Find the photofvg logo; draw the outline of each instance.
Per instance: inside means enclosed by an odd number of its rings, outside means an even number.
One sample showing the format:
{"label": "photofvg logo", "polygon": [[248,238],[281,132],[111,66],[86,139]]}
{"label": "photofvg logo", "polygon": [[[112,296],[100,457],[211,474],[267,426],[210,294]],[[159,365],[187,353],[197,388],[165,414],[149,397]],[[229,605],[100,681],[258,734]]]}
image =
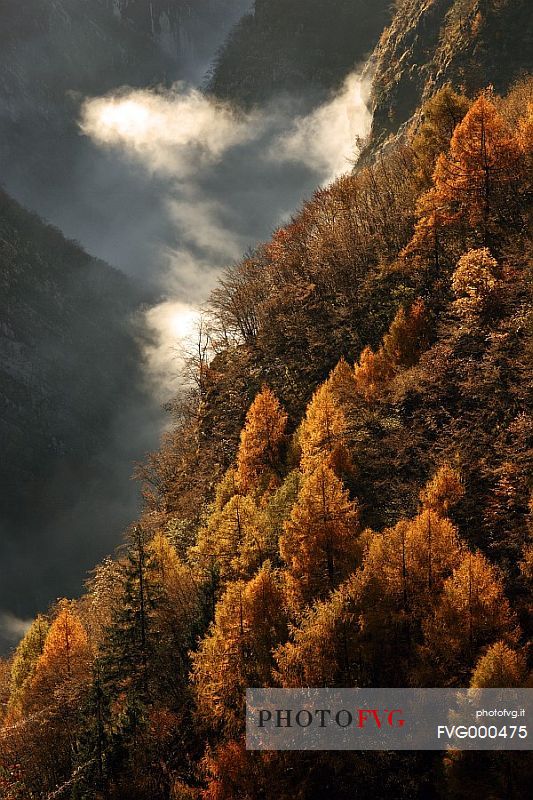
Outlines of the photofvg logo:
{"label": "photofvg logo", "polygon": [[530,750],[532,745],[527,724],[533,725],[532,689],[321,689],[250,689],[247,693],[247,747],[251,750],[437,750],[456,749],[495,750]]}
{"label": "photofvg logo", "polygon": [[291,709],[277,709],[273,710],[265,708],[259,710],[259,727],[264,728],[269,724],[273,724],[277,728],[290,728],[294,727],[307,728],[315,724],[322,728],[332,725],[344,729],[354,725],[361,729],[369,725],[374,725],[379,729],[386,728],[403,727],[405,721],[402,717],[402,709],[367,709],[359,708],[354,711],[344,708],[337,711],[330,708],[313,709],[303,708],[295,711]]}

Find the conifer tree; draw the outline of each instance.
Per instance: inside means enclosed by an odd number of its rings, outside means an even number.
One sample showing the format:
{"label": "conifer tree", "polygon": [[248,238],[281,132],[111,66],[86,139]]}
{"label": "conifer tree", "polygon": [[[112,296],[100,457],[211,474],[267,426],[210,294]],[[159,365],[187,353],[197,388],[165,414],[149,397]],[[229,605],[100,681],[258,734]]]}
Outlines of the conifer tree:
{"label": "conifer tree", "polygon": [[491,247],[500,245],[498,238],[504,230],[508,236],[511,229],[522,226],[522,206],[526,185],[523,152],[518,138],[511,132],[489,96],[483,93],[474,103],[455,130],[451,140],[449,152],[438,157],[433,178],[433,187],[421,200],[418,207],[419,221],[413,238],[405,253],[420,252],[429,256],[434,251],[436,268],[439,269],[440,241],[447,230],[452,231],[457,240],[466,244],[470,242]]}
{"label": "conifer tree", "polygon": [[525,678],[525,665],[523,656],[511,648],[503,641],[498,641],[489,647],[486,653],[480,657],[473,672],[470,684],[472,688],[509,688],[521,686]]}
{"label": "conifer tree", "polygon": [[421,353],[428,346],[428,315],[424,301],[419,299],[407,310],[401,306],[383,339],[383,351],[389,362],[396,368],[407,368],[416,364]]}
{"label": "conifer tree", "polygon": [[424,508],[435,512],[442,517],[446,517],[450,509],[459,502],[465,493],[460,474],[447,463],[445,463],[439,468],[434,476],[426,485],[420,494],[420,499]]}
{"label": "conifer tree", "polygon": [[112,697],[124,697],[132,707],[139,708],[150,703],[153,687],[153,657],[157,632],[154,625],[154,606],[158,589],[151,581],[148,572],[150,534],[143,526],[136,523],[128,533],[126,553],[120,563],[121,571],[120,580],[121,590],[116,599],[116,604],[112,611],[111,624],[102,646],[105,681]]}
{"label": "conifer tree", "polygon": [[20,706],[26,689],[33,676],[36,665],[43,651],[49,627],[49,621],[43,616],[39,614],[33,622],[16,649],[12,660],[11,671],[10,692],[8,706],[11,713],[20,711]]}
{"label": "conifer tree", "polygon": [[250,582],[239,581],[229,584],[217,606],[213,625],[193,657],[192,679],[200,715],[212,726],[224,728],[227,732],[238,733],[242,731],[245,690],[251,686],[270,685],[274,663],[272,651],[287,636],[287,623],[284,608],[284,599],[278,575],[266,564]]}
{"label": "conifer tree", "polygon": [[440,604],[433,614],[428,617],[424,624],[427,656],[433,664],[440,665],[443,676],[448,680],[457,680],[467,673],[473,666],[480,650],[498,639],[510,644],[516,642],[518,632],[515,615],[505,596],[501,577],[497,569],[480,553],[467,552],[459,565],[445,583]]}
{"label": "conifer tree", "polygon": [[448,150],[450,141],[457,126],[462,120],[469,109],[471,104],[467,97],[454,91],[450,84],[446,84],[439,90],[422,106],[421,113],[422,121],[413,138],[411,145],[416,154],[417,170],[421,187],[426,187],[430,185],[437,158],[442,153]]}
{"label": "conifer tree", "polygon": [[369,402],[380,395],[383,389],[392,379],[394,375],[394,370],[392,362],[381,347],[376,353],[368,345],[362,352],[360,356],[359,361],[355,368],[355,379],[357,391]]}
{"label": "conifer tree", "polygon": [[71,697],[74,702],[75,695],[88,680],[91,656],[87,634],[72,603],[64,600],[59,603],[59,610],[48,631],[42,653],[37,661],[24,703],[30,707],[43,707],[59,691],[64,701]]}
{"label": "conifer tree", "polygon": [[248,412],[245,424],[241,434],[240,444],[237,456],[237,483],[243,491],[264,490],[273,481],[279,481],[281,473],[281,456],[284,443],[287,417],[274,394],[268,387],[264,387],[255,399]]}
{"label": "conifer tree", "polygon": [[220,511],[214,511],[208,519],[206,526],[199,531],[197,544],[191,551],[191,556],[203,570],[215,570],[222,581],[252,576],[256,569],[268,560],[275,557],[276,544],[271,531],[266,523],[264,512],[260,510],[251,496],[234,495]]}
{"label": "conifer tree", "polygon": [[287,566],[290,583],[293,587],[295,603],[299,598],[306,603],[310,603],[331,591],[351,572],[356,568],[361,554],[358,543],[359,529],[359,519],[357,503],[349,499],[349,494],[324,458],[311,474],[304,477],[297,500],[280,540],[280,553]]}
{"label": "conifer tree", "polygon": [[307,408],[305,417],[298,432],[298,439],[301,450],[301,469],[307,473],[312,472],[317,465],[325,460],[333,467],[348,467],[348,456],[346,452],[345,441],[347,430],[347,421],[339,396],[340,392],[345,391],[350,380],[355,389],[352,374],[346,379],[346,371],[351,372],[346,362],[342,362],[331,375],[329,379],[317,389]]}
{"label": "conifer tree", "polygon": [[341,586],[331,596],[307,610],[297,625],[291,629],[291,640],[280,646],[275,653],[281,685],[285,688],[307,686],[340,686],[361,685],[362,674],[360,670],[360,642],[355,605],[352,601],[354,579]]}

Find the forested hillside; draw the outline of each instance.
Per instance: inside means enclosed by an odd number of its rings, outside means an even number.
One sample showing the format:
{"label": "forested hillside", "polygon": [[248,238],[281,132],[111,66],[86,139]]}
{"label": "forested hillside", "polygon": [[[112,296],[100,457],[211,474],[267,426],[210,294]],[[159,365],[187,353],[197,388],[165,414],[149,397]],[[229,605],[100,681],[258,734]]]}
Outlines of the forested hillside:
{"label": "forested hillside", "polygon": [[254,753],[245,751],[243,736],[244,691],[248,686],[518,686],[527,683],[533,570],[528,477],[531,472],[531,271],[529,230],[533,144],[532,81],[522,81],[502,97],[488,89],[473,97],[444,86],[422,109],[423,125],[373,163],[317,192],[288,225],[225,274],[214,294],[196,359],[190,361],[197,387],[174,408],[175,427],[141,472],[146,506],[117,555],[96,567],[80,601],[63,600],[36,619],[10,660],[3,663],[0,689],[5,705],[0,751],[4,797],[202,798],[208,800],[275,798],[526,798],[532,777],[528,754],[352,753]]}
{"label": "forested hillside", "polygon": [[361,66],[375,45],[390,16],[390,3],[384,0],[309,0],[255,0],[252,11],[240,20],[218,54],[207,89],[217,96],[237,102],[246,106],[260,103],[285,93],[302,94],[306,96],[319,95],[338,87],[349,72]]}
{"label": "forested hillside", "polygon": [[[24,617],[42,604],[50,576],[42,574],[36,586],[33,581],[46,552],[50,564],[49,573],[64,572],[60,581],[74,586],[87,550],[105,552],[97,542],[103,535],[89,528],[97,523],[98,511],[90,505],[91,485],[101,479],[116,494],[107,507],[118,516],[105,522],[110,530],[124,524],[136,507],[132,496],[126,501],[115,480],[116,463],[106,463],[102,456],[116,435],[123,435],[120,420],[140,412],[149,427],[151,402],[142,385],[142,345],[139,331],[135,332],[135,315],[141,306],[142,294],[125,276],[86,254],[83,250],[0,191],[0,439],[2,443],[0,512],[2,577],[0,592],[0,608],[16,610]],[[76,524],[88,527],[88,540],[75,542]],[[67,516],[84,497],[85,509],[78,509],[78,521]],[[32,580],[24,593],[19,592],[23,578]],[[12,598],[19,597],[17,610]],[[100,456],[97,466],[91,461]]]}

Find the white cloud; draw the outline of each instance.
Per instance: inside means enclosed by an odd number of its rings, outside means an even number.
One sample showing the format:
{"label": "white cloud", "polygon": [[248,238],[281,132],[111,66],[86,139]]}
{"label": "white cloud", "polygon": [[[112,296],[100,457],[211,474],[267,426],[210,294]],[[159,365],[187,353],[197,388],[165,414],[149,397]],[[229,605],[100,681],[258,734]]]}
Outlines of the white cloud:
{"label": "white cloud", "polygon": [[181,84],[177,84],[167,92],[140,90],[87,100],[82,109],[81,130],[101,145],[121,147],[140,160],[151,170],[168,172],[182,179],[195,173],[199,167],[209,166],[218,160],[228,148],[244,142],[255,134],[253,118],[240,116],[226,105],[212,102],[196,89],[185,89]]}
{"label": "white cloud", "polygon": [[324,174],[323,182],[327,183],[350,169],[354,158],[357,138],[366,136],[369,132],[372,118],[368,105],[368,84],[364,83],[358,74],[351,74],[346,80],[340,93],[308,115],[295,120],[290,130],[274,142],[270,157],[276,159],[287,160],[292,159],[312,166]]}
{"label": "white cloud", "polygon": [[[154,256],[146,269],[158,274],[158,282],[168,300],[147,313],[147,321],[157,343],[147,351],[150,376],[158,382],[165,380],[174,392],[179,368],[176,352],[176,327],[172,319],[181,317],[205,301],[223,267],[239,259],[243,253],[285,221],[306,195],[350,168],[358,138],[367,135],[372,119],[366,103],[367,88],[358,74],[350,75],[339,93],[307,114],[298,114],[290,103],[273,103],[267,110],[248,113],[238,112],[180,84],[168,91],[122,91],[111,96],[89,99],[84,104],[80,127],[99,146],[110,151],[119,165],[141,168],[157,190],[157,208],[147,205],[127,227],[136,245]],[[161,238],[145,243],[162,226],[165,232]],[[117,182],[122,171],[117,167]]]}

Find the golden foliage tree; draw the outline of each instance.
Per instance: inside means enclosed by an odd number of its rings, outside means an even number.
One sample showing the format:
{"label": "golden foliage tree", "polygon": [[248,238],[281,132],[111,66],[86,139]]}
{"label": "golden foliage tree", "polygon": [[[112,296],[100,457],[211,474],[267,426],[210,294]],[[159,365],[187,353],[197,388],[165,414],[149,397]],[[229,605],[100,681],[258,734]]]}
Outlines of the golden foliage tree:
{"label": "golden foliage tree", "polygon": [[499,639],[511,644],[515,642],[517,637],[516,618],[504,593],[502,579],[497,569],[480,553],[467,552],[456,570],[445,582],[440,604],[434,614],[427,619],[424,627],[427,652],[432,664],[441,667],[444,674],[453,679],[459,678],[471,668],[480,649]]}
{"label": "golden foliage tree", "polygon": [[264,513],[251,496],[234,495],[220,511],[214,511],[209,518],[206,526],[199,531],[197,545],[191,550],[191,556],[206,570],[215,567],[223,581],[233,579],[249,577],[267,560],[275,557],[276,543],[266,522]]}
{"label": "golden foliage tree", "polygon": [[413,238],[406,252],[420,252],[427,255],[434,254],[437,268],[439,264],[440,237],[446,229],[453,228],[456,236],[461,230],[464,241],[466,231],[474,235],[474,239],[486,246],[496,241],[504,226],[517,223],[517,201],[526,188],[523,152],[518,139],[510,130],[489,96],[482,93],[453,132],[449,150],[438,157],[433,178],[433,188],[421,198],[418,208],[419,221]]}
{"label": "golden foliage tree", "polygon": [[90,650],[87,634],[76,611],[74,604],[66,600],[60,602],[57,615],[51,624],[47,635],[42,653],[37,662],[26,700],[30,706],[46,705],[56,692],[66,690],[67,697],[71,690],[75,691],[87,682],[90,665]]}
{"label": "golden foliage tree", "polygon": [[405,368],[410,367],[417,363],[420,353],[428,346],[428,316],[426,306],[423,300],[417,299],[407,311],[402,305],[398,311],[387,333],[383,339],[383,350],[388,359],[393,366]]}
{"label": "golden foliage tree", "polygon": [[34,621],[15,650],[11,667],[11,674],[9,704],[9,709],[11,714],[20,712],[20,706],[29,683],[33,676],[36,665],[43,651],[49,627],[49,621],[40,614]]}
{"label": "golden foliage tree", "polygon": [[379,592],[393,602],[396,608],[407,611],[419,621],[431,608],[443,587],[444,582],[461,561],[462,546],[454,526],[434,510],[427,508],[412,520],[402,520],[393,528],[373,538],[365,562],[365,570],[375,583],[379,584]]}
{"label": "golden foliage tree", "polygon": [[450,141],[457,126],[462,120],[469,109],[471,104],[467,97],[454,91],[449,83],[438,91],[422,106],[422,121],[411,143],[416,156],[417,170],[422,188],[430,184],[437,157],[448,149]]}
{"label": "golden foliage tree", "polygon": [[343,584],[329,597],[307,610],[298,626],[292,630],[291,640],[281,645],[275,653],[278,666],[278,676],[282,686],[286,687],[317,686],[342,686],[357,685],[361,676],[358,672],[357,667],[359,653],[358,628],[355,615],[350,604],[350,586]]}
{"label": "golden foliage tree", "polygon": [[[85,630],[73,604],[63,599],[59,604],[57,611],[46,636],[42,652],[22,685],[17,701],[17,709],[2,733],[2,758],[6,753],[12,762],[20,764],[28,792],[33,796],[47,796],[50,789],[66,780],[66,776],[71,775],[79,744],[81,709],[86,699],[90,684],[91,654]],[[33,634],[39,643],[39,633],[34,630]]]}
{"label": "golden foliage tree", "polygon": [[355,377],[357,392],[369,401],[378,396],[386,385],[391,381],[394,375],[394,368],[388,356],[381,347],[376,353],[368,345],[362,352],[360,356],[359,361],[355,368]]}
{"label": "golden foliage tree", "polygon": [[355,368],[355,384],[358,393],[368,400],[378,397],[384,388],[391,382],[398,370],[410,367],[417,363],[421,353],[428,346],[428,315],[424,300],[418,299],[407,311],[403,306],[399,308],[379,349],[375,353],[369,346],[364,349]]}
{"label": "golden foliage tree", "polygon": [[461,312],[479,312],[487,308],[498,286],[497,273],[497,262],[492,256],[488,248],[480,248],[469,251],[460,258],[452,278],[452,289],[457,299],[455,305]]}
{"label": "golden foliage tree", "polygon": [[250,582],[240,581],[229,584],[223,596],[217,605],[214,622],[193,658],[192,679],[200,715],[206,720],[231,732],[241,732],[246,687],[268,685],[272,681],[273,658],[272,651],[287,636],[287,624],[284,610],[284,598],[278,575],[266,564]]}
{"label": "golden foliage tree", "polygon": [[341,399],[347,400],[355,387],[353,372],[345,361],[341,360],[329,377],[316,391],[307,408],[305,417],[298,431],[298,438],[301,451],[301,467],[304,472],[310,472],[325,459],[332,467],[340,472],[349,468],[349,460],[345,444],[347,429],[347,422]]}
{"label": "golden foliage tree", "polygon": [[446,463],[439,468],[434,476],[426,485],[420,494],[420,499],[424,508],[432,510],[444,517],[448,514],[449,510],[463,497],[465,493],[460,474],[448,464]]}
{"label": "golden foliage tree", "polygon": [[149,580],[156,588],[157,598],[153,610],[153,626],[157,631],[157,668],[161,674],[160,684],[166,683],[170,691],[179,694],[183,685],[187,681],[188,659],[187,648],[192,645],[198,625],[200,603],[198,586],[190,566],[180,559],[175,548],[166,535],[158,531],[147,546],[147,567]]}
{"label": "golden foliage tree", "polygon": [[304,477],[297,500],[280,540],[280,553],[287,566],[290,582],[294,591],[294,599],[298,598],[307,603],[324,596],[338,585],[357,566],[360,556],[358,540],[359,530],[359,516],[356,502],[350,500],[348,492],[325,460],[308,475]]}
{"label": "golden foliage tree", "polygon": [[250,491],[267,488],[269,483],[273,480],[279,480],[281,463],[281,453],[285,438],[287,416],[273,393],[268,387],[264,387],[255,399],[248,412],[245,424],[241,434],[240,444],[237,457],[237,483],[245,491]]}
{"label": "golden foliage tree", "polygon": [[479,659],[473,672],[470,684],[472,688],[506,688],[517,687],[523,684],[526,670],[523,657],[503,641],[498,641],[489,647],[486,653]]}

